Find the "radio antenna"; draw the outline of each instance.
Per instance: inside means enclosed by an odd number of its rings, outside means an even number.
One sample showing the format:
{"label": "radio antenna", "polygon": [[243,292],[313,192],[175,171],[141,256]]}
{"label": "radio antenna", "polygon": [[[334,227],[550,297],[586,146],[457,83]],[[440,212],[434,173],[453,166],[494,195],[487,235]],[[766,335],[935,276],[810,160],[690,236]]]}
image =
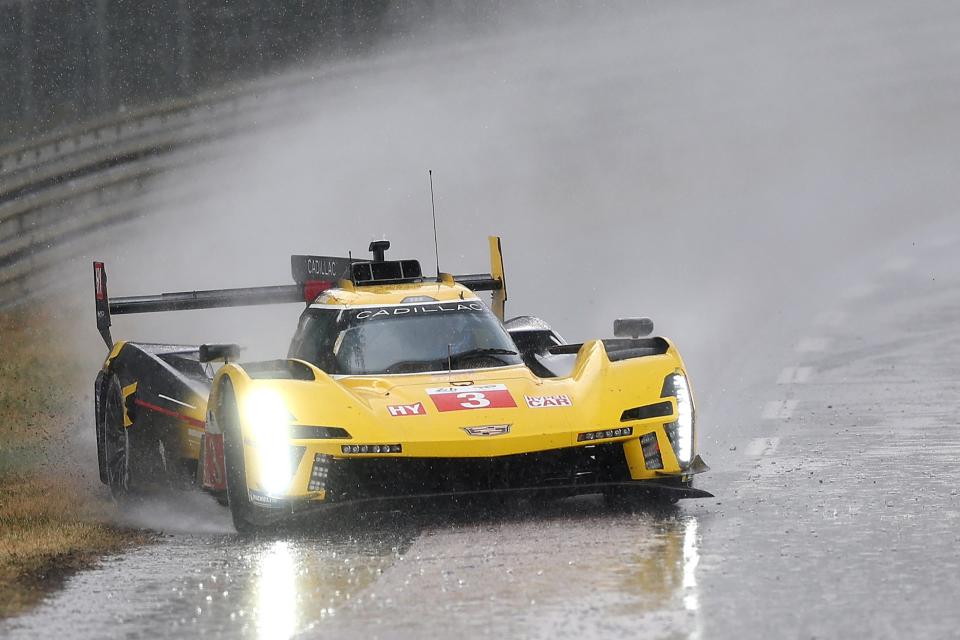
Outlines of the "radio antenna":
{"label": "radio antenna", "polygon": [[437,279],[438,283],[440,280],[439,253],[438,246],[436,216],[432,170],[428,169],[429,180],[430,184],[431,202],[435,248],[436,261]]}

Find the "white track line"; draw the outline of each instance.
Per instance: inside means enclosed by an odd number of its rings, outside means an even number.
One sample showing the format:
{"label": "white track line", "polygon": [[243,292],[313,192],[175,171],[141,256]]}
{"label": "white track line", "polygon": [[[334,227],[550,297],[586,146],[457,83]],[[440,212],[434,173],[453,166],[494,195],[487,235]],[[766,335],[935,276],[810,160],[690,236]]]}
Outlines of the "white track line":
{"label": "white track line", "polygon": [[814,374],[814,367],[804,366],[802,367],[787,367],[782,370],[777,379],[777,384],[802,384],[808,382]]}
{"label": "white track line", "polygon": [[791,417],[798,404],[798,400],[778,400],[768,402],[764,407],[761,418],[771,420],[785,420]]}
{"label": "white track line", "polygon": [[772,438],[756,438],[752,440],[745,449],[745,455],[752,456],[756,456],[769,455],[774,453],[781,439],[773,436]]}
{"label": "white track line", "polygon": [[801,339],[797,344],[796,351],[801,352],[819,352],[826,351],[830,343],[829,338],[812,337]]}

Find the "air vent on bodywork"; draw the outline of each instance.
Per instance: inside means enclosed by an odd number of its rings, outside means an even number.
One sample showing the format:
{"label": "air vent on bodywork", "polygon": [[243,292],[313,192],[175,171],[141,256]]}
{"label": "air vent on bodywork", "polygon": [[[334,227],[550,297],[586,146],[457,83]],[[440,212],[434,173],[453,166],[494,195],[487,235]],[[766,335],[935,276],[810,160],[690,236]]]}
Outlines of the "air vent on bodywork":
{"label": "air vent on bodywork", "polygon": [[316,380],[314,374],[310,367],[300,362],[289,360],[272,360],[260,362],[243,364],[244,371],[253,379],[288,379],[306,381]]}
{"label": "air vent on bodywork", "polygon": [[668,401],[632,408],[624,411],[620,421],[642,420],[657,417],[667,417],[673,415],[673,405]]}
{"label": "air vent on bodywork", "polygon": [[379,261],[354,263],[352,267],[352,274],[353,282],[357,285],[368,285],[416,282],[423,276],[418,260],[400,260],[398,261]]}
{"label": "air vent on bodywork", "polygon": [[329,474],[329,468],[332,456],[326,454],[316,453],[313,465],[311,469],[311,475],[308,484],[308,491],[321,491],[325,490]]}
{"label": "air vent on bodywork", "polygon": [[640,438],[640,441],[644,457],[645,468],[649,470],[659,469],[663,469],[663,462],[656,433],[652,432],[646,434]]}
{"label": "air vent on bodywork", "polygon": [[351,439],[350,435],[345,429],[337,427],[315,426],[292,425],[288,428],[289,437],[293,439]]}
{"label": "air vent on bodywork", "polygon": [[659,355],[665,354],[669,349],[669,343],[661,337],[626,339],[606,339],[602,341],[609,360],[615,362],[635,358]]}

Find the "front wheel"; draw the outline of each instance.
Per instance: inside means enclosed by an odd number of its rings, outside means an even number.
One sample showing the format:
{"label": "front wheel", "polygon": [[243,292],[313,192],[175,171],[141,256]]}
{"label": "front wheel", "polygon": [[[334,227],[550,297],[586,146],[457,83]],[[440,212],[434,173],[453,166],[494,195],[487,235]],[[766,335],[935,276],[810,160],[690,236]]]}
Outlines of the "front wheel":
{"label": "front wheel", "polygon": [[257,517],[257,507],[250,502],[246,478],[243,440],[239,420],[239,413],[235,393],[230,382],[226,381],[222,386],[218,407],[218,422],[221,426],[224,438],[224,459],[227,488],[227,498],[234,526],[238,533],[244,534],[254,532],[261,526]]}

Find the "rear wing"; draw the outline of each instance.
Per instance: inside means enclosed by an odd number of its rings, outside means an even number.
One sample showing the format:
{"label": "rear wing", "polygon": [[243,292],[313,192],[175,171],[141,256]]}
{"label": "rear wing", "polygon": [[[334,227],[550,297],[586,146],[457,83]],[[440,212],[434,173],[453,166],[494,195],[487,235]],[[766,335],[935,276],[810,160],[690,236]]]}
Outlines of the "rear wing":
{"label": "rear wing", "polygon": [[[110,329],[112,315],[116,315],[292,303],[311,303],[323,292],[336,286],[340,280],[353,280],[355,270],[361,263],[348,258],[321,256],[293,255],[291,259],[291,270],[295,284],[287,285],[180,292],[151,295],[109,298],[106,269],[104,262],[94,262],[94,287],[97,328],[108,348],[112,349],[113,343]],[[490,237],[491,273],[454,276],[455,280],[476,291],[493,291],[493,310],[502,321],[506,291],[499,237]],[[382,250],[377,257],[382,260]]]}
{"label": "rear wing", "polygon": [[291,259],[291,271],[296,284],[286,285],[165,293],[150,295],[109,298],[107,286],[107,277],[104,262],[93,262],[97,327],[108,348],[112,348],[113,342],[110,331],[112,315],[174,311],[291,303],[310,303],[324,291],[335,286],[340,279],[347,277],[350,272],[352,261],[347,258],[294,255]]}

